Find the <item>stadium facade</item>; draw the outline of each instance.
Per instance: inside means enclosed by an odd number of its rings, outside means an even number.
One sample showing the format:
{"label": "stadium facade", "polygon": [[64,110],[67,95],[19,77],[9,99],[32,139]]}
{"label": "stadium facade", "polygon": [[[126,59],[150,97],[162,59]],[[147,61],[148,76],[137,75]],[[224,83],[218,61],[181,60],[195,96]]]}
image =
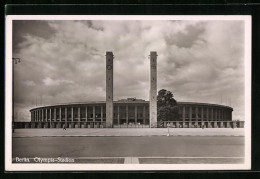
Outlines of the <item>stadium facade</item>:
{"label": "stadium facade", "polygon": [[38,107],[30,110],[31,114],[31,122],[15,123],[15,128],[60,128],[64,127],[69,128],[98,128],[137,127],[165,127],[167,126],[179,128],[179,127],[186,128],[198,127],[215,128],[244,127],[244,121],[232,121],[232,108],[228,106],[204,103],[184,102],[178,102],[179,115],[178,119],[173,119],[170,121],[157,121],[157,52],[151,52],[149,57],[150,59],[150,83],[149,102],[141,99],[129,98],[116,101],[113,100],[113,59],[114,57],[112,52],[106,52],[106,101],[100,102],[78,103],[74,104],[72,103]]}
{"label": "stadium facade", "polygon": [[220,128],[239,127],[243,127],[243,121],[232,121],[232,108],[227,106],[214,104],[186,102],[178,102],[179,114],[179,118],[172,121],[163,122],[155,122],[150,125],[149,106],[149,101],[131,98],[115,101],[113,102],[113,119],[112,123],[109,123],[106,118],[106,102],[79,103],[75,104],[65,104],[40,107],[31,109],[31,122],[25,127],[36,128],[60,128],[65,125],[68,128],[86,128],[121,127],[165,127],[169,122],[172,127],[182,127],[189,128],[193,127]]}

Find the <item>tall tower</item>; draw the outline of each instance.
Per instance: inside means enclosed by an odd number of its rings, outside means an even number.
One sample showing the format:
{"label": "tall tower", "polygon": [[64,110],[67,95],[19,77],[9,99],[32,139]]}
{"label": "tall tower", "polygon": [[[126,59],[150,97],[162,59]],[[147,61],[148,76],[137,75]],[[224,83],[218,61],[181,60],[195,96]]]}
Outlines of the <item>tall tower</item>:
{"label": "tall tower", "polygon": [[157,55],[158,57],[157,52],[152,51],[151,53],[150,51],[150,97],[149,95],[150,101],[149,109],[150,123],[150,128],[156,121],[157,123]]}
{"label": "tall tower", "polygon": [[114,57],[112,52],[106,52],[106,122],[113,127],[113,59]]}

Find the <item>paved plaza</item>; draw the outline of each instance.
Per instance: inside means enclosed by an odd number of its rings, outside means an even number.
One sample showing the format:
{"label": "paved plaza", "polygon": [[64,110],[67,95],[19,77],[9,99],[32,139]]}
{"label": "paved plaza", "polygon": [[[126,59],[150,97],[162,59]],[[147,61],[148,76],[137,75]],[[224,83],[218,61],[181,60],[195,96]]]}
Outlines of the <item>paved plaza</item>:
{"label": "paved plaza", "polygon": [[219,163],[217,162],[232,163],[243,162],[244,158],[244,137],[208,136],[173,136],[169,137],[165,136],[143,136],[139,137],[35,137],[13,138],[13,158],[18,157],[69,157],[79,159],[82,163],[82,160],[99,159],[118,159],[122,158],[128,161],[135,161],[151,163],[152,162],[156,163],[160,162],[165,163],[181,163],[179,162],[189,163],[189,161],[193,163]]}
{"label": "paved plaza", "polygon": [[[13,137],[39,137],[41,136],[46,137],[50,137],[83,136],[81,137],[88,136],[143,136],[166,136],[168,132],[168,128],[107,128],[99,129],[101,128],[79,129],[75,129],[67,128],[67,130],[59,129],[51,129],[16,129],[14,134],[13,132]],[[171,136],[244,136],[244,128],[234,128],[236,129],[228,128],[203,128],[205,129],[199,128],[169,128],[169,132]]]}
{"label": "paved plaza", "polygon": [[149,164],[153,163],[164,164],[183,164],[188,163],[215,164],[244,163],[244,129],[183,129],[169,128],[170,136],[167,137],[168,129],[164,128],[154,129],[146,128],[144,129],[67,129],[66,131],[61,129],[16,129],[12,141],[12,156],[14,163],[16,157],[26,157],[30,158],[39,157],[59,157],[64,158],[69,157],[74,159],[76,163],[132,163]]}

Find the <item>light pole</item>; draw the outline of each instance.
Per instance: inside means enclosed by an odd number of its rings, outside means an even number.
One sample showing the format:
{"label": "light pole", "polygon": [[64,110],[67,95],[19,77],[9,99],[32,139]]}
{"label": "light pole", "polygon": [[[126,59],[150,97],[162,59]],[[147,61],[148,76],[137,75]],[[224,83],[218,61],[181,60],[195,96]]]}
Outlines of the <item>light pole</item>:
{"label": "light pole", "polygon": [[12,133],[13,133],[15,132],[14,127],[14,65],[19,63],[21,62],[20,58],[12,58],[13,65],[12,68]]}

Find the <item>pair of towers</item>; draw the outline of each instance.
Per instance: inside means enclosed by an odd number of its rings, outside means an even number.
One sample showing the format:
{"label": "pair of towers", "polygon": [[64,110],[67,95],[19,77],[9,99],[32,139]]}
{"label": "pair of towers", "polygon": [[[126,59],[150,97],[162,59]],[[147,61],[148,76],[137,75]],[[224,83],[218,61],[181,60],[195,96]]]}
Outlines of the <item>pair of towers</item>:
{"label": "pair of towers", "polygon": [[[150,101],[149,110],[149,117],[150,127],[157,122],[157,52],[152,51],[154,52],[150,52],[150,92],[149,97]],[[106,52],[106,121],[108,125],[113,126],[113,113],[114,115],[113,108],[113,62],[114,56],[112,52]]]}

